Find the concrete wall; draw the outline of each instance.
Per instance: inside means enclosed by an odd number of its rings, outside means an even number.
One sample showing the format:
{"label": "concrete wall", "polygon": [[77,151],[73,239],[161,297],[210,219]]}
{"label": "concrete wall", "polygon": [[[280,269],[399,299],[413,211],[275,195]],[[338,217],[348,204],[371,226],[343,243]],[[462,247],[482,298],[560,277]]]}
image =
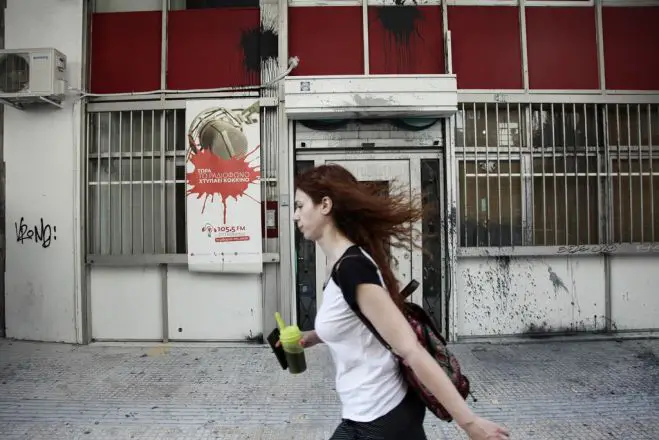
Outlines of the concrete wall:
{"label": "concrete wall", "polygon": [[[81,109],[79,101],[72,98],[65,102],[63,109],[47,108],[21,111],[5,106],[4,123],[4,149],[6,165],[6,216],[7,244],[6,279],[7,337],[22,339],[73,342],[81,342],[80,247],[80,187]],[[72,88],[81,88],[81,66],[83,50],[83,0],[8,0],[5,16],[6,48],[24,48],[55,47],[67,56],[68,80]],[[38,240],[28,232],[36,229],[40,233],[45,232],[45,240]]]}

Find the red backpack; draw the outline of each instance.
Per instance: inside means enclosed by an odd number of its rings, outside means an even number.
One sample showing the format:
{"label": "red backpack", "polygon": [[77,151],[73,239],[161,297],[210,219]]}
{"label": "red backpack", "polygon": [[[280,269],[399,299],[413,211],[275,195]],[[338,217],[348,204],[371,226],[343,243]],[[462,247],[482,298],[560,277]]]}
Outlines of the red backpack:
{"label": "red backpack", "polygon": [[[405,301],[402,312],[414,331],[420,343],[447,374],[461,396],[466,399],[470,393],[470,383],[467,377],[463,375],[457,358],[449,351],[445,340],[430,317],[424,309],[416,304]],[[448,422],[452,422],[452,417],[429,390],[424,386],[410,367],[397,355],[393,352],[391,347],[379,334],[367,318],[363,315],[356,305],[353,310],[366,326],[374,335],[398,360],[403,375],[409,387],[413,389],[429,411],[442,420]],[[337,271],[340,263],[346,258],[353,257],[352,254],[339,259],[332,272],[332,276]],[[414,290],[407,292],[407,297],[411,294]]]}

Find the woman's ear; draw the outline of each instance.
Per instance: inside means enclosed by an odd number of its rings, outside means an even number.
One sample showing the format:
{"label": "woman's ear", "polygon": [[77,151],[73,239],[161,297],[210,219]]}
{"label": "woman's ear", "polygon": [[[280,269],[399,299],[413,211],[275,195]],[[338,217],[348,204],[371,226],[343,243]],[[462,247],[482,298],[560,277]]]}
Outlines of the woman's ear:
{"label": "woman's ear", "polygon": [[329,197],[326,196],[322,198],[321,203],[321,213],[324,215],[328,215],[331,211],[333,206],[333,202],[332,201]]}

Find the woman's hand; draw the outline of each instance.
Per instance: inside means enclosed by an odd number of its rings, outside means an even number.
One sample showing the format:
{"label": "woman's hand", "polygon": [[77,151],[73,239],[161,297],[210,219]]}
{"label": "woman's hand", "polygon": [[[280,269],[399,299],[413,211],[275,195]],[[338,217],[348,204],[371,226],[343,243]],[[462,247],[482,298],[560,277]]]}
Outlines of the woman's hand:
{"label": "woman's hand", "polygon": [[315,330],[311,330],[313,331],[308,331],[302,332],[302,334],[301,345],[305,348],[309,348],[322,342],[318,336]]}
{"label": "woman's hand", "polygon": [[[323,342],[318,336],[315,330],[310,331],[306,331],[302,332],[302,337],[299,344],[305,348],[309,348]],[[277,347],[281,346],[281,342],[278,340],[275,345]]]}
{"label": "woman's hand", "polygon": [[485,419],[476,416],[474,419],[466,423],[462,427],[466,432],[471,440],[509,440],[509,431],[505,428]]}

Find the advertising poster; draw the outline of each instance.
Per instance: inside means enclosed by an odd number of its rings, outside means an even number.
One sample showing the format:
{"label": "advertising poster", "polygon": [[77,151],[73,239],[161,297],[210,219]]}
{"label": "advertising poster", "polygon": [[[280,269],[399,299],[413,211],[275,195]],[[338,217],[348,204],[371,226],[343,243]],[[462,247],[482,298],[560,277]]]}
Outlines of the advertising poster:
{"label": "advertising poster", "polygon": [[263,264],[260,170],[260,139],[259,102],[257,98],[249,100],[244,99],[220,100],[199,100],[186,102],[186,129],[188,141],[188,149],[186,155],[186,189],[188,266],[190,271],[236,273],[261,273]]}

